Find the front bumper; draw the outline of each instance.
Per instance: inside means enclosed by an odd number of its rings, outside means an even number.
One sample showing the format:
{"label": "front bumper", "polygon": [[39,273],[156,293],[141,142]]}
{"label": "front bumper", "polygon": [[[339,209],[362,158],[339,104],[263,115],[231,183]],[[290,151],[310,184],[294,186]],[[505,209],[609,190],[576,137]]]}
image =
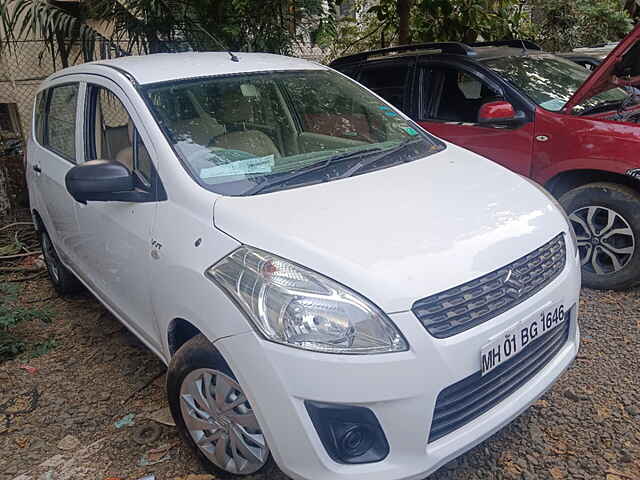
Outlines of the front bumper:
{"label": "front bumper", "polygon": [[[410,311],[390,315],[410,343],[411,351],[379,355],[332,355],[305,351],[268,342],[253,332],[221,339],[214,344],[227,360],[253,405],[276,462],[285,473],[294,479],[351,480],[398,480],[421,479],[491,435],[517,416],[546,391],[575,358],[579,347],[579,330],[577,322],[577,307],[580,284],[579,264],[577,259],[568,259],[566,268],[551,284],[523,303],[485,323],[463,333],[441,340],[431,337]],[[431,443],[427,442],[436,398],[441,390],[479,370],[479,351],[488,339],[516,323],[560,302],[573,309],[568,340],[550,362],[527,383],[484,414],[451,433]],[[323,446],[304,406],[305,399],[319,402],[365,406],[373,411],[380,423],[390,447],[389,455],[381,462],[357,465],[340,464],[331,459]]]}

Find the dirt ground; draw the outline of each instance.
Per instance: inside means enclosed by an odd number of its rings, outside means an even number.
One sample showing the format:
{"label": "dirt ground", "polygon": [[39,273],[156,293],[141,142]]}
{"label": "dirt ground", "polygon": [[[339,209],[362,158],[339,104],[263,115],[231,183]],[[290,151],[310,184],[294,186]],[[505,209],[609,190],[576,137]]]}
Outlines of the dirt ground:
{"label": "dirt ground", "polygon": [[[15,332],[33,344],[53,338],[57,345],[44,355],[32,359],[20,358],[0,364],[0,480],[62,480],[119,478],[133,480],[152,474],[159,480],[172,480],[205,473],[189,450],[183,447],[173,427],[159,424],[145,417],[166,407],[164,396],[164,365],[143,346],[88,293],[64,299],[56,296],[46,276],[24,283],[19,303],[25,306],[45,306],[54,312],[53,322],[27,321],[17,326]],[[640,290],[622,293],[583,291],[580,314],[583,341],[578,360],[554,387],[522,416],[491,438],[433,474],[430,479],[577,479],[640,480]],[[147,446],[136,443],[145,431],[152,438],[159,428],[159,439],[151,438]],[[286,480],[285,476],[277,471],[253,479]],[[124,418],[125,425],[118,429],[115,424]],[[160,462],[152,465],[144,464],[143,460]],[[128,426],[126,415],[135,416]]]}

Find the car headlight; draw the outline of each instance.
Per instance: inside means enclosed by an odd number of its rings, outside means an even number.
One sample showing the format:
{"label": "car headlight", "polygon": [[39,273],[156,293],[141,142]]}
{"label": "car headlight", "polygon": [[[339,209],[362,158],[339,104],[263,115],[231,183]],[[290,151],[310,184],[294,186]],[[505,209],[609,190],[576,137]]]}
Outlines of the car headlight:
{"label": "car headlight", "polygon": [[573,225],[567,213],[564,208],[554,196],[547,190],[545,188],[529,178],[521,175],[521,177],[544,194],[560,211],[563,215],[567,223],[572,243],[576,252],[578,251],[578,247],[577,238]]}
{"label": "car headlight", "polygon": [[220,285],[242,308],[265,338],[272,341],[304,349],[329,353],[365,354],[407,351],[408,345],[393,323],[381,310],[366,299],[336,282],[319,274],[269,253],[249,247],[244,245],[207,270],[207,275]]}

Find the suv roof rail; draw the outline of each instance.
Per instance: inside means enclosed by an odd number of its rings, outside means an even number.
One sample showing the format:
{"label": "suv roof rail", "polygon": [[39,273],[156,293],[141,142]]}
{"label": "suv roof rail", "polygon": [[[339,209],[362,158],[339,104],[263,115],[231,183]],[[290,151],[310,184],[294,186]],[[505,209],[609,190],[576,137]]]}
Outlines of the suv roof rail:
{"label": "suv roof rail", "polygon": [[468,45],[460,42],[437,42],[433,43],[423,43],[398,46],[364,52],[347,56],[334,60],[331,64],[338,64],[349,63],[367,60],[369,57],[421,50],[439,50],[444,53],[448,53],[464,55],[475,55],[475,51]]}
{"label": "suv roof rail", "polygon": [[543,50],[540,46],[533,42],[529,40],[515,39],[510,40],[490,41],[476,42],[467,44],[472,47],[495,46],[503,46],[517,48],[525,48],[528,50]]}

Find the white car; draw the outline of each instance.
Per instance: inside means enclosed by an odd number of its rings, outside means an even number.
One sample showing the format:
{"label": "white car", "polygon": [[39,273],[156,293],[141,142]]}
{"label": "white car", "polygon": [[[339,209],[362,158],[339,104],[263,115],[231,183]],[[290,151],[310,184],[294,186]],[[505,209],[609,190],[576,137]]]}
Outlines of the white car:
{"label": "white car", "polygon": [[212,472],[246,475],[270,468],[274,462],[293,479],[352,480],[420,479],[500,429],[545,392],[571,363],[578,351],[579,258],[567,219],[552,197],[525,179],[481,157],[433,137],[375,94],[327,67],[302,60],[266,54],[184,53],[122,58],[71,67],[48,77],[38,92],[27,156],[31,206],[53,285],[64,294],[83,284],[168,365],[168,401],[180,432]]}

